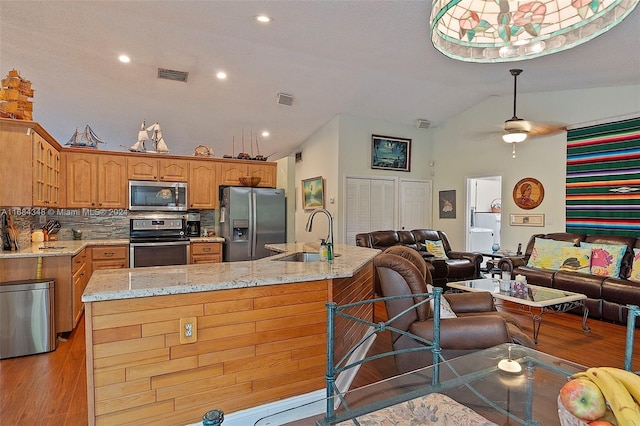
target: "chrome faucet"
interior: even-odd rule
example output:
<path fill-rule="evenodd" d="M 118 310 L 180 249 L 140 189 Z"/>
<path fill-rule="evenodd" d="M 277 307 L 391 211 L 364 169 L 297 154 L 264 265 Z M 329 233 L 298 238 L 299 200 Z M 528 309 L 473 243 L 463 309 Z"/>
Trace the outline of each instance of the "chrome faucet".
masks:
<path fill-rule="evenodd" d="M 309 217 L 306 226 L 306 231 L 311 233 L 312 229 L 312 224 L 314 216 L 318 213 L 323 213 L 327 216 L 329 224 L 329 232 L 327 238 L 327 243 L 329 254 L 329 260 L 333 260 L 333 219 L 329 211 L 323 208 L 313 209 Z"/>

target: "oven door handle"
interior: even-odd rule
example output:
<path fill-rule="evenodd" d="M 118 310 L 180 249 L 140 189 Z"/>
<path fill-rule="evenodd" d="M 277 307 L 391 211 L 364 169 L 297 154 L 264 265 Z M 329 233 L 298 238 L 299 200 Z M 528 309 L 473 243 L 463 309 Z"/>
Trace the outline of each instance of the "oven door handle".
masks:
<path fill-rule="evenodd" d="M 189 245 L 191 241 L 176 241 L 174 242 L 160 242 L 138 243 L 130 243 L 131 247 L 142 247 L 161 246 L 166 246 L 185 245 Z"/>

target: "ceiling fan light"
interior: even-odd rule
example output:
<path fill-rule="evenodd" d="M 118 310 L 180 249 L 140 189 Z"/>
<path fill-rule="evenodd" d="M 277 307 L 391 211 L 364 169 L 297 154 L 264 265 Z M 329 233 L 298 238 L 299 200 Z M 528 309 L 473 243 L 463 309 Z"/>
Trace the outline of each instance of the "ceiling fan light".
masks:
<path fill-rule="evenodd" d="M 509 143 L 519 143 L 525 141 L 527 137 L 527 133 L 523 132 L 511 132 L 507 133 L 505 133 L 502 137 L 504 142 Z"/>

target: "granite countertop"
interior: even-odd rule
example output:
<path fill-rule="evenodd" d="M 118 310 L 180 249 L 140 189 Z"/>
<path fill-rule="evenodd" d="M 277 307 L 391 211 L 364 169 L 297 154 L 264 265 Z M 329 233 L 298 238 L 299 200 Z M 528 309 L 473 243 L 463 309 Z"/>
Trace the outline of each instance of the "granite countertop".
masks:
<path fill-rule="evenodd" d="M 222 237 L 216 236 L 210 236 L 205 237 L 189 237 L 191 242 L 215 242 L 224 243 L 225 241 L 226 240 Z"/>
<path fill-rule="evenodd" d="M 0 259 L 22 258 L 29 257 L 67 256 L 72 256 L 77 254 L 88 246 L 121 245 L 129 245 L 129 239 L 97 239 L 93 240 L 67 240 L 33 243 L 29 246 L 18 251 L 0 251 Z"/>
<path fill-rule="evenodd" d="M 318 252 L 319 243 L 291 243 L 266 245 L 269 250 L 281 253 L 273 256 L 253 261 L 230 262 L 173 266 L 166 266 L 126 269 L 102 270 L 94 272 L 82 297 L 82 302 L 92 302 L 189 293 L 241 288 L 350 277 L 379 254 L 380 250 L 340 244 L 335 244 L 334 251 L 337 256 L 333 262 L 293 262 L 276 260 L 292 253 L 303 251 Z"/>
<path fill-rule="evenodd" d="M 72 256 L 77 254 L 85 248 L 89 246 L 124 245 L 129 245 L 129 239 L 88 239 L 86 240 L 64 240 L 33 243 L 29 246 L 18 251 L 0 251 L 0 259 L 5 259 L 31 257 L 66 256 Z M 190 242 L 218 242 L 223 243 L 225 240 L 221 237 L 191 237 Z"/>

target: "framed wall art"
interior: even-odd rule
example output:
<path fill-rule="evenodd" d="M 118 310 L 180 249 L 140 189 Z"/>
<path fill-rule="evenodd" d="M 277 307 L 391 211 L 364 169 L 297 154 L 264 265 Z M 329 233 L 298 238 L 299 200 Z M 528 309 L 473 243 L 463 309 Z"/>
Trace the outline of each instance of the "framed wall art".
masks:
<path fill-rule="evenodd" d="M 324 207 L 324 182 L 322 176 L 312 178 L 303 180 L 302 181 L 302 199 L 303 209 L 307 210 Z"/>
<path fill-rule="evenodd" d="M 515 184 L 513 191 L 513 200 L 517 206 L 523 209 L 533 209 L 540 205 L 544 197 L 544 188 L 540 181 L 534 178 L 528 177 L 522 179 Z"/>
<path fill-rule="evenodd" d="M 456 190 L 447 190 L 445 191 L 439 191 L 439 218 L 456 218 Z"/>
<path fill-rule="evenodd" d="M 510 225 L 515 226 L 538 226 L 540 227 L 544 226 L 544 214 L 510 214 Z"/>
<path fill-rule="evenodd" d="M 403 171 L 410 172 L 411 150 L 411 139 L 393 137 L 377 135 L 372 135 L 371 158 L 371 169 L 378 169 Z"/>

